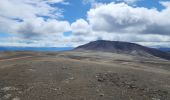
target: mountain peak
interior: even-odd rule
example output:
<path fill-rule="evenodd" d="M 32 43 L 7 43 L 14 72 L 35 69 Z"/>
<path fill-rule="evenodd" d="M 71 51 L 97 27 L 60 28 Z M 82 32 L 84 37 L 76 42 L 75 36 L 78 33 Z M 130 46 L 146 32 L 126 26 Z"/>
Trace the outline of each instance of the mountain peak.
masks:
<path fill-rule="evenodd" d="M 149 48 L 138 44 L 126 42 L 120 41 L 114 41 L 100 40 L 96 40 L 98 41 L 93 41 L 84 45 L 78 46 L 80 47 L 75 48 L 75 50 L 85 50 L 96 51 L 107 52 L 116 53 L 125 54 L 145 56 L 149 57 L 154 56 L 159 57 L 161 58 L 170 60 L 170 55 L 166 52 L 161 51 L 157 49 Z"/>

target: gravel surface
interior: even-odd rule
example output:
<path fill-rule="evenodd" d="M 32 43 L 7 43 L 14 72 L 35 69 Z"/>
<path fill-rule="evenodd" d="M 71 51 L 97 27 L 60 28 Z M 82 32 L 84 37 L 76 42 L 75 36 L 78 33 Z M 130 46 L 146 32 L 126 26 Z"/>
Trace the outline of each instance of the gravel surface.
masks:
<path fill-rule="evenodd" d="M 57 53 L 39 52 L 13 52 L 11 58 L 10 57 L 11 53 L 6 52 L 3 57 L 8 55 L 9 59 L 14 58 L 19 58 L 17 59 L 9 60 L 5 57 L 6 60 L 0 61 L 0 100 L 170 100 L 170 62 L 165 60 L 154 58 L 144 58 L 133 56 L 117 54 L 108 53 L 92 52 L 61 52 Z M 23 58 L 26 56 L 31 56 L 33 57 Z M 16 55 L 23 55 L 21 56 L 14 56 Z"/>

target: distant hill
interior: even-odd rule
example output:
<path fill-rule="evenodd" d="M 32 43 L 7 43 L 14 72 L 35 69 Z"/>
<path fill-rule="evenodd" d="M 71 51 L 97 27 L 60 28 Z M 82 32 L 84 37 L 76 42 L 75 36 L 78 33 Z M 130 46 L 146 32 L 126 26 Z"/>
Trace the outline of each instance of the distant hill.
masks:
<path fill-rule="evenodd" d="M 71 50 L 74 48 L 70 47 L 22 47 L 8 46 L 1 46 L 0 49 L 0 51 L 64 51 Z"/>
<path fill-rule="evenodd" d="M 152 48 L 150 48 L 143 46 L 133 43 L 126 42 L 116 41 L 108 41 L 102 40 L 99 40 L 95 41 L 88 43 L 84 45 L 82 45 L 74 49 L 75 50 L 84 50 L 99 51 L 105 52 L 120 53 L 133 55 L 144 56 L 150 57 L 154 56 L 169 60 L 170 60 L 170 54 L 166 52 L 156 49 Z"/>
<path fill-rule="evenodd" d="M 170 48 L 158 48 L 159 50 L 167 52 L 170 52 Z"/>

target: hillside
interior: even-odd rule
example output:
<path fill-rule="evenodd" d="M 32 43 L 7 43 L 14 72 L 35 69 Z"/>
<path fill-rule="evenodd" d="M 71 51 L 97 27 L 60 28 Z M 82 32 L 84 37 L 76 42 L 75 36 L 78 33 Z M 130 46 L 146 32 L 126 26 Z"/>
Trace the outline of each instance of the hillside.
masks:
<path fill-rule="evenodd" d="M 139 56 L 151 57 L 153 56 L 165 59 L 170 60 L 170 54 L 169 54 L 166 52 L 156 49 L 150 48 L 143 46 L 133 43 L 125 42 L 117 41 L 113 41 L 97 40 L 99 41 L 94 41 L 86 44 L 84 45 L 78 46 L 80 47 L 75 48 L 75 50 L 86 50 L 95 51 L 110 52 L 114 53 L 127 54 Z"/>
<path fill-rule="evenodd" d="M 157 59 L 138 56 L 105 52 L 93 52 L 89 51 L 83 52 L 74 51 L 60 52 L 25 52 L 18 51 L 16 52 L 0 52 L 1 57 L 0 58 L 0 100 L 169 100 L 170 96 L 170 62 L 166 60 L 161 59 Z"/>

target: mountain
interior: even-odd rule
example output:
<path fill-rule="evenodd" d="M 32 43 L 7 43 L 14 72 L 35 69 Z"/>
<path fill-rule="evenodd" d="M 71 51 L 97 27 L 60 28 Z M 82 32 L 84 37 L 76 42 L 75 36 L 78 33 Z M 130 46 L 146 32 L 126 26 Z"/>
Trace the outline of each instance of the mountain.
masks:
<path fill-rule="evenodd" d="M 166 52 L 156 49 L 152 48 L 150 48 L 143 46 L 133 43 L 126 42 L 116 41 L 110 41 L 102 40 L 99 40 L 95 41 L 88 43 L 84 45 L 79 46 L 73 50 L 87 50 L 94 51 L 111 52 L 113 53 L 128 54 L 141 56 L 150 57 L 154 56 L 165 59 L 170 60 L 170 54 Z"/>
<path fill-rule="evenodd" d="M 159 50 L 167 52 L 170 52 L 170 48 L 158 48 Z"/>

